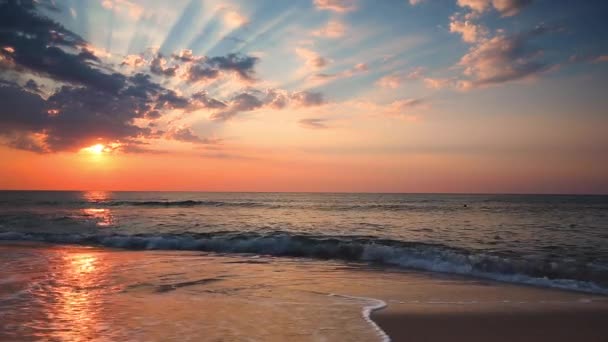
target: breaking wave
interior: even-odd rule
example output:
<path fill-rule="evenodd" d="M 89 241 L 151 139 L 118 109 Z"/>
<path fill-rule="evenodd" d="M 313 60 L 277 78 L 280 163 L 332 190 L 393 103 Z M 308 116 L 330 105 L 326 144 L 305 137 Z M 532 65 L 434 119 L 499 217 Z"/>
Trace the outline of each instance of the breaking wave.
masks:
<path fill-rule="evenodd" d="M 364 236 L 321 236 L 280 232 L 266 234 L 235 232 L 167 234 L 73 234 L 0 232 L 0 240 L 13 240 L 79 244 L 141 250 L 193 250 L 223 253 L 248 253 L 275 256 L 302 257 L 321 259 L 330 259 L 370 263 L 437 272 L 465 275 L 508 282 L 581 291 L 608 295 L 608 268 L 597 264 L 562 261 L 533 260 L 521 258 L 516 255 L 499 255 L 478 251 L 450 247 L 442 244 L 429 244 L 417 242 L 408 242 Z"/>

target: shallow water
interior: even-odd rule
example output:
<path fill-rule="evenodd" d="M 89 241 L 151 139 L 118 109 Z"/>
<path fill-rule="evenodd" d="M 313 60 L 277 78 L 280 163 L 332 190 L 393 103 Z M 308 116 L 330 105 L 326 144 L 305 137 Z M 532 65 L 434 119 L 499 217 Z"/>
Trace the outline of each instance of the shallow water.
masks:
<path fill-rule="evenodd" d="M 193 250 L 283 256 L 293 256 L 377 263 L 440 272 L 464 274 L 504 281 L 580 290 L 608 294 L 608 196 L 459 195 L 249 193 L 111 192 L 0 192 L 0 239 L 45 241 L 137 249 Z"/>

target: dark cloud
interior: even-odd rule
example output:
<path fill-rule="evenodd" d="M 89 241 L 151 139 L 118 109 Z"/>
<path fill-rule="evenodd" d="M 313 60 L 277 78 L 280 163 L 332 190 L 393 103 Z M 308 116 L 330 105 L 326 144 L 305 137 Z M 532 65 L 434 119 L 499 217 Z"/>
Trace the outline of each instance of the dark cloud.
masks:
<path fill-rule="evenodd" d="M 198 144 L 214 144 L 220 141 L 216 139 L 202 138 L 198 136 L 189 128 L 177 128 L 171 130 L 164 135 L 168 139 L 185 142 L 188 142 Z"/>
<path fill-rule="evenodd" d="M 312 129 L 325 129 L 330 128 L 325 124 L 326 120 L 325 119 L 315 118 L 307 118 L 299 121 L 299 123 L 302 127 Z"/>
<path fill-rule="evenodd" d="M 167 66 L 167 60 L 159 52 L 152 60 L 150 64 L 150 70 L 153 74 L 165 76 L 175 76 L 176 72 L 179 67 L 178 65 Z"/>
<path fill-rule="evenodd" d="M 41 86 L 37 84 L 38 83 L 31 79 L 25 83 L 24 88 L 30 91 L 37 93 L 41 93 L 42 91 Z"/>
<path fill-rule="evenodd" d="M 158 127 L 150 122 L 159 119 L 168 111 L 177 110 L 185 113 L 201 109 L 212 112 L 211 120 L 225 121 L 240 113 L 267 107 L 279 109 L 289 106 L 312 106 L 324 103 L 323 94 L 310 92 L 289 93 L 281 90 L 261 91 L 251 89 L 237 94 L 225 102 L 211 97 L 205 90 L 190 95 L 179 93 L 158 83 L 154 78 L 179 76 L 191 82 L 218 77 L 227 73 L 236 74 L 241 80 L 254 81 L 258 58 L 239 54 L 211 57 L 194 56 L 190 50 L 184 50 L 167 58 L 157 52 L 147 59 L 142 55 L 131 55 L 121 64 L 121 68 L 150 66 L 136 73 L 126 74 L 116 71 L 113 66 L 103 62 L 85 40 L 54 21 L 41 15 L 37 8 L 44 5 L 48 11 L 53 3 L 48 1 L 19 0 L 0 0 L 0 67 L 10 72 L 0 74 L 0 142 L 15 148 L 41 152 L 75 151 L 92 144 L 102 143 L 127 152 L 153 152 L 144 146 L 147 139 L 167 138 L 186 142 L 210 144 L 217 141 L 199 137 L 189 128 Z"/>
<path fill-rule="evenodd" d="M 207 92 L 203 91 L 200 92 L 196 93 L 194 93 L 191 97 L 193 103 L 198 105 L 203 108 L 217 109 L 224 108 L 228 105 L 222 102 L 212 98 L 208 96 Z"/>
<path fill-rule="evenodd" d="M 312 106 L 316 106 L 324 104 L 325 100 L 323 94 L 318 92 L 313 92 L 303 91 L 301 92 L 297 92 L 292 94 L 292 98 L 298 105 L 306 107 Z"/>
<path fill-rule="evenodd" d="M 265 91 L 250 89 L 249 91 L 238 94 L 230 101 L 223 106 L 222 109 L 212 114 L 211 119 L 218 121 L 225 121 L 231 119 L 240 113 L 251 111 L 263 108 L 282 109 L 290 105 L 298 107 L 308 107 L 321 105 L 326 102 L 322 93 L 305 91 L 292 93 L 277 89 L 269 89 Z"/>
<path fill-rule="evenodd" d="M 36 1 L 0 1 L 0 46 L 10 47 L 13 51 L 0 50 L 1 57 L 11 62 L 18 71 L 26 71 L 48 77 L 58 81 L 74 83 L 91 86 L 108 91 L 115 91 L 123 86 L 125 81 L 125 76 L 117 73 L 108 74 L 98 69 L 98 59 L 86 47 L 86 42 L 79 36 L 66 29 L 61 25 L 47 18 L 41 16 L 34 12 Z"/>
<path fill-rule="evenodd" d="M 228 120 L 232 118 L 239 113 L 242 112 L 250 111 L 261 108 L 264 104 L 262 101 L 253 95 L 248 93 L 242 93 L 235 96 L 230 102 L 229 106 L 224 110 L 219 111 L 212 114 L 211 119 L 218 121 L 224 121 Z"/>
<path fill-rule="evenodd" d="M 259 61 L 257 57 L 239 55 L 233 53 L 226 56 L 222 56 L 214 57 L 209 60 L 209 64 L 213 65 L 222 70 L 231 71 L 235 72 L 243 79 L 248 80 L 252 80 L 254 77 L 254 66 Z"/>
<path fill-rule="evenodd" d="M 220 75 L 220 70 L 212 67 L 204 63 L 196 63 L 191 66 L 188 71 L 187 77 L 188 81 L 193 83 L 195 82 L 207 80 L 211 79 L 215 79 Z"/>
<path fill-rule="evenodd" d="M 33 74 L 55 81 L 59 87 L 42 97 L 40 85 L 31 78 L 21 86 L 15 82 L 0 81 L 0 97 L 2 104 L 0 111 L 0 140 L 11 147 L 39 152 L 73 151 L 100 141 L 120 146 L 124 151 L 139 152 L 150 151 L 140 146 L 142 138 L 158 138 L 161 134 L 150 127 L 141 127 L 136 123 L 138 119 L 154 120 L 161 117 L 163 111 L 175 109 L 190 110 L 206 107 L 219 107 L 214 99 L 208 98 L 203 103 L 200 98 L 185 97 L 154 82 L 149 74 L 139 73 L 129 76 L 113 71 L 111 67 L 103 64 L 88 47 L 82 38 L 49 19 L 42 16 L 36 12 L 37 1 L 0 1 L 0 46 L 4 47 L 0 52 L 2 59 L 11 62 L 3 64 L 24 77 Z M 162 55 L 157 55 L 151 67 L 151 72 L 171 76 L 178 67 L 168 66 Z"/>
<path fill-rule="evenodd" d="M 216 79 L 223 72 L 234 72 L 242 79 L 248 81 L 253 81 L 255 77 L 254 67 L 258 61 L 257 57 L 235 54 L 230 54 L 226 56 L 218 56 L 210 58 L 204 57 L 196 58 L 189 68 L 187 75 L 188 82 L 196 82 L 211 79 Z"/>

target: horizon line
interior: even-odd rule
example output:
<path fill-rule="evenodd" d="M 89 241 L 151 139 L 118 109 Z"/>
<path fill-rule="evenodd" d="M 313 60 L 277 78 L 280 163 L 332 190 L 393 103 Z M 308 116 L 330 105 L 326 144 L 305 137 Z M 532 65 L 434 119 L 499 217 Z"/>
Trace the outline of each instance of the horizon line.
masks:
<path fill-rule="evenodd" d="M 357 191 L 234 191 L 230 190 L 222 191 L 196 190 L 102 190 L 82 189 L 78 190 L 72 189 L 0 189 L 0 192 L 143 192 L 156 192 L 187 193 L 244 193 L 267 194 L 277 193 L 290 194 L 380 194 L 403 195 L 510 195 L 515 196 L 519 195 L 536 196 L 608 196 L 608 193 L 562 193 L 506 192 L 389 192 Z"/>

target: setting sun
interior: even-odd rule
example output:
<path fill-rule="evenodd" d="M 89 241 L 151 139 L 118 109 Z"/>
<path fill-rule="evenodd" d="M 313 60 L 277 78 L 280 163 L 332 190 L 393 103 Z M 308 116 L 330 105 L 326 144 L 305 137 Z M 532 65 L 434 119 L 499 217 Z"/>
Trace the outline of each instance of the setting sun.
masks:
<path fill-rule="evenodd" d="M 85 151 L 95 154 L 100 154 L 104 152 L 105 148 L 106 147 L 102 144 L 96 144 L 89 147 L 82 149 Z"/>

